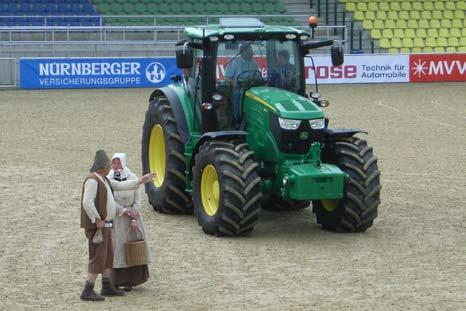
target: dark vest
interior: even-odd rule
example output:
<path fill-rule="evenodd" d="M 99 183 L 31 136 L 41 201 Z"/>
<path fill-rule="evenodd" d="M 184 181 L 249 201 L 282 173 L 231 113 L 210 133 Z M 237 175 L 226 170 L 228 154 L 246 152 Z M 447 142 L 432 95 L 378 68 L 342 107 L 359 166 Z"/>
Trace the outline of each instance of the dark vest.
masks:
<path fill-rule="evenodd" d="M 92 223 L 90 219 L 84 209 L 83 206 L 84 184 L 88 179 L 92 179 L 96 180 L 98 184 L 97 191 L 94 203 L 99 214 L 101 219 L 105 220 L 107 213 L 107 189 L 105 185 L 98 177 L 92 173 L 87 176 L 83 183 L 81 199 L 81 222 L 80 227 L 86 229 L 96 229 L 95 223 Z"/>

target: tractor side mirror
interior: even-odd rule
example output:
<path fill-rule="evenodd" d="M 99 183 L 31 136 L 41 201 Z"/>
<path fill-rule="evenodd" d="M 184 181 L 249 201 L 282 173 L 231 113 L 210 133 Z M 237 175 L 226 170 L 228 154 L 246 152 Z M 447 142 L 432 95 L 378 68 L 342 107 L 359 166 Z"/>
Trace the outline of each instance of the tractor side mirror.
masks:
<path fill-rule="evenodd" d="M 343 48 L 341 44 L 335 42 L 335 43 L 331 48 L 331 55 L 332 65 L 335 66 L 339 66 L 343 64 L 344 62 L 344 53 Z"/>
<path fill-rule="evenodd" d="M 188 45 L 189 44 L 184 44 L 182 47 L 176 50 L 176 59 L 177 67 L 183 69 L 188 69 L 193 67 L 193 48 Z"/>

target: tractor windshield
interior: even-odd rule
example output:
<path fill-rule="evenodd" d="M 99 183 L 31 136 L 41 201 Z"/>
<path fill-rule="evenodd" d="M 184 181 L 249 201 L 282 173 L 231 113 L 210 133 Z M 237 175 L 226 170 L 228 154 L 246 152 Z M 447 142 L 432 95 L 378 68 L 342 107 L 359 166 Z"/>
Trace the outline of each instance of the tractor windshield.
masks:
<path fill-rule="evenodd" d="M 298 52 L 298 44 L 294 41 L 266 40 L 268 41 L 252 41 L 220 42 L 218 47 L 217 60 L 217 88 L 219 92 L 224 89 L 246 89 L 253 86 L 267 85 L 284 89 L 294 92 L 298 92 L 300 86 L 299 82 L 302 73 L 297 62 Z"/>

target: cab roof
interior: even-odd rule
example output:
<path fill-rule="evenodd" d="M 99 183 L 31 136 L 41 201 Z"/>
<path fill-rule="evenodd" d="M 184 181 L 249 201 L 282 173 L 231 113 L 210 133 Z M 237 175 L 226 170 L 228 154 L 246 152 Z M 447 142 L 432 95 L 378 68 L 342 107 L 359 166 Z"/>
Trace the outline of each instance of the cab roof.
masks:
<path fill-rule="evenodd" d="M 185 33 L 188 37 L 198 39 L 207 38 L 205 37 L 222 36 L 229 34 L 236 35 L 240 37 L 243 35 L 254 36 L 260 37 L 264 35 L 267 37 L 273 37 L 273 35 L 282 36 L 286 34 L 295 34 L 296 36 L 305 35 L 310 35 L 306 32 L 292 27 L 267 25 L 258 19 L 254 18 L 221 18 L 219 24 L 215 24 L 199 26 L 194 26 L 185 28 Z"/>

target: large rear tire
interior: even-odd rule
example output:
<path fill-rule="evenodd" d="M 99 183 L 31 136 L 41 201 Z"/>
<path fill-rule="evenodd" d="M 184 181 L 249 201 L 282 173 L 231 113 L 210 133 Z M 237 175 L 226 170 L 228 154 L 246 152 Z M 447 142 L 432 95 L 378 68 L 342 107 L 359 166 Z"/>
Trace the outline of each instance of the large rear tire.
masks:
<path fill-rule="evenodd" d="M 343 138 L 334 141 L 323 150 L 322 157 L 323 161 L 337 165 L 341 169 L 349 175 L 344 188 L 344 197 L 339 200 L 325 200 L 313 201 L 313 210 L 316 215 L 317 221 L 320 224 L 326 229 L 338 232 L 363 232 L 373 225 L 373 220 L 377 217 L 380 200 L 380 172 L 377 165 L 377 158 L 374 156 L 372 147 L 368 146 L 366 141 L 355 137 Z"/>
<path fill-rule="evenodd" d="M 163 213 L 173 213 L 183 214 L 192 212 L 190 205 L 191 200 L 189 195 L 185 191 L 186 181 L 185 170 L 186 164 L 184 156 L 184 144 L 178 132 L 176 120 L 169 102 L 166 97 L 157 97 L 149 103 L 144 122 L 142 140 L 142 159 L 143 173 L 155 172 L 157 176 L 152 182 L 145 185 L 145 189 L 150 203 L 156 211 Z"/>
<path fill-rule="evenodd" d="M 200 225 L 205 233 L 215 235 L 236 236 L 251 232 L 258 220 L 258 214 L 260 210 L 261 198 L 260 184 L 261 180 L 257 172 L 258 165 L 253 158 L 253 153 L 248 149 L 247 144 L 238 142 L 208 141 L 202 145 L 196 157 L 193 172 L 193 199 L 195 211 Z"/>
<path fill-rule="evenodd" d="M 280 196 L 272 194 L 269 198 L 262 203 L 262 207 L 264 210 L 275 211 L 289 211 L 298 210 L 306 208 L 310 205 L 310 201 L 309 200 L 305 201 L 293 200 L 289 199 L 285 199 Z"/>

